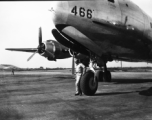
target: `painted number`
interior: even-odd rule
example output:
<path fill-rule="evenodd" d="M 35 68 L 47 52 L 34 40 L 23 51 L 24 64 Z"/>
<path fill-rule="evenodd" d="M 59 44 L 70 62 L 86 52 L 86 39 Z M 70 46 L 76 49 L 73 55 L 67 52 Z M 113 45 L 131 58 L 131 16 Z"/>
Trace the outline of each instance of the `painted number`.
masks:
<path fill-rule="evenodd" d="M 79 11 L 80 9 L 79 15 L 80 13 L 80 17 L 85 17 L 85 9 L 81 7 L 80 7 Z"/>
<path fill-rule="evenodd" d="M 79 10 L 79 16 L 82 17 L 86 17 L 90 19 L 92 18 L 92 13 L 94 12 L 90 9 L 86 9 L 82 7 L 79 8 L 76 6 L 72 8 L 71 13 L 74 13 L 75 17 L 78 13 Z"/>
<path fill-rule="evenodd" d="M 87 18 L 91 19 L 92 17 L 92 10 L 88 9 L 87 12 Z"/>
<path fill-rule="evenodd" d="M 75 6 L 72 10 L 71 12 L 75 14 L 76 16 L 77 14 L 77 6 Z"/>

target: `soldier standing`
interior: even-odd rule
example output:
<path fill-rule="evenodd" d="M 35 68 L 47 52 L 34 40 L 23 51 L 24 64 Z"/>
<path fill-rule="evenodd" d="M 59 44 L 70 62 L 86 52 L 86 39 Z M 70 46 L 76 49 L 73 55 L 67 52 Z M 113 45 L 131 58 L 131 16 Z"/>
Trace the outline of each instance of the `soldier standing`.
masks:
<path fill-rule="evenodd" d="M 80 95 L 81 97 L 82 93 L 80 86 L 80 81 L 82 76 L 85 72 L 85 67 L 81 60 L 80 59 L 76 59 L 75 64 L 76 62 L 76 74 L 75 78 L 76 80 L 75 84 L 76 90 L 75 96 Z"/>

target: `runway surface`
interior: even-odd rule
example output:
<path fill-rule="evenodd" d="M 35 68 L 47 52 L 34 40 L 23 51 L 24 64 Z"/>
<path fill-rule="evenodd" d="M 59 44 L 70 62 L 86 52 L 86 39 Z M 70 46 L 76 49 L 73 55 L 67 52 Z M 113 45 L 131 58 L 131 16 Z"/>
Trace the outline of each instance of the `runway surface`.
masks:
<path fill-rule="evenodd" d="M 75 83 L 74 78 L 69 71 L 65 71 L 29 72 L 15 72 L 15 75 L 10 75 L 10 72 L 1 72 L 0 75 L 0 120 L 152 120 L 152 72 L 118 72 L 113 72 L 112 75 L 113 81 L 110 83 L 99 83 L 99 87 L 97 93 L 93 96 L 74 96 L 75 90 L 74 82 Z"/>

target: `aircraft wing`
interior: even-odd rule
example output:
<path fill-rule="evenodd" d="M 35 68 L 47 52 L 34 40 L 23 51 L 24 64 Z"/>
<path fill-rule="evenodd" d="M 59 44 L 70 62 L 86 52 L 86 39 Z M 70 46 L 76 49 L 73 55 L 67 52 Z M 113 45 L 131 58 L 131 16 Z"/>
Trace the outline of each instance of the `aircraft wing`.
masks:
<path fill-rule="evenodd" d="M 37 48 L 6 48 L 6 50 L 14 51 L 25 52 L 32 52 L 32 53 L 37 51 Z"/>

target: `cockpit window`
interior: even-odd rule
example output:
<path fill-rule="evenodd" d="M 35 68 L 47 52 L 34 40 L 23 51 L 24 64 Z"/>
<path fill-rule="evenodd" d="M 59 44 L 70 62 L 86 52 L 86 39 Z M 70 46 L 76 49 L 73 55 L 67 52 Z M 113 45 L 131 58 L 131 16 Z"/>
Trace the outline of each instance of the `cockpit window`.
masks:
<path fill-rule="evenodd" d="M 114 3 L 116 1 L 112 0 L 107 0 L 110 2 Z"/>

